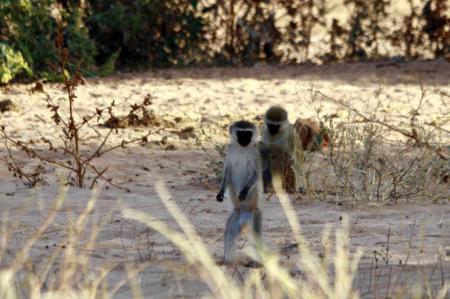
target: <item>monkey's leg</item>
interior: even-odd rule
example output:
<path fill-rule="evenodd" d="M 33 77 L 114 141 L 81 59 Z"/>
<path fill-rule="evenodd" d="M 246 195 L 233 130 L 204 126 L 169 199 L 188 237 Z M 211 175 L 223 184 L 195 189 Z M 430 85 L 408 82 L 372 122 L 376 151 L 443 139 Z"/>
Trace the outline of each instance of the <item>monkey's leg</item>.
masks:
<path fill-rule="evenodd" d="M 225 262 L 232 262 L 233 258 L 233 252 L 235 240 L 238 235 L 239 235 L 241 227 L 240 226 L 239 220 L 240 212 L 237 210 L 235 208 L 227 220 L 224 241 L 224 258 Z"/>
<path fill-rule="evenodd" d="M 246 265 L 246 267 L 256 268 L 261 267 L 261 261 L 262 259 L 260 254 L 260 250 L 261 250 L 263 245 L 262 238 L 262 215 L 261 211 L 257 208 L 253 211 L 253 219 L 252 224 L 254 240 L 255 256 L 256 260 L 249 261 Z"/>
<path fill-rule="evenodd" d="M 262 245 L 262 215 L 261 211 L 257 208 L 254 210 L 253 223 L 253 229 L 255 237 L 256 245 L 258 246 Z"/>
<path fill-rule="evenodd" d="M 263 170 L 263 179 L 264 193 L 267 193 L 270 187 L 271 187 L 270 184 L 272 181 L 272 175 L 270 169 L 270 167 L 267 167 L 267 168 Z"/>
<path fill-rule="evenodd" d="M 261 145 L 259 145 L 261 158 L 262 160 L 262 175 L 263 179 L 264 193 L 267 193 L 270 186 L 270 184 L 272 180 L 272 174 L 270 168 L 270 150 L 266 148 Z"/>

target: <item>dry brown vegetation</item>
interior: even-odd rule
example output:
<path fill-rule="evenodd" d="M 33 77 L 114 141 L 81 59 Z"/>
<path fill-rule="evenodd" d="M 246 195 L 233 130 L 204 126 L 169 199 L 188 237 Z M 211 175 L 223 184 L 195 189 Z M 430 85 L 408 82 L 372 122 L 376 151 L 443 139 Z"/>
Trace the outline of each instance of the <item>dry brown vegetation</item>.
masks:
<path fill-rule="evenodd" d="M 15 165 L 24 173 L 39 173 L 39 180 L 31 190 L 4 168 L 0 169 L 2 219 L 0 253 L 0 297 L 11 298 L 106 298 L 200 296 L 227 298 L 359 298 L 447 298 L 450 277 L 449 138 L 450 93 L 448 65 L 433 61 L 399 65 L 356 64 L 322 67 L 266 67 L 247 69 L 217 69 L 157 72 L 88 80 L 71 91 L 77 95 L 74 106 L 67 105 L 67 90 L 56 84 L 43 84 L 41 92 L 28 93 L 34 85 L 14 85 L 2 88 L 2 97 L 10 99 L 17 109 L 1 114 L 0 121 L 5 133 L 1 150 L 2 159 Z M 267 248 L 262 251 L 262 268 L 246 268 L 251 250 L 245 237 L 240 240 L 239 263 L 233 267 L 216 264 L 222 254 L 222 235 L 227 211 L 213 199 L 221 169 L 221 157 L 229 122 L 242 118 L 260 122 L 265 108 L 276 103 L 285 105 L 292 118 L 301 117 L 319 119 L 330 129 L 330 146 L 326 151 L 307 154 L 301 173 L 307 192 L 289 197 L 280 190 L 264 202 L 264 237 Z M 56 186 L 67 183 L 72 169 L 45 160 L 68 162 L 77 157 L 66 153 L 75 143 L 61 129 L 55 121 L 55 112 L 48 109 L 48 104 L 62 119 L 71 114 L 83 124 L 83 115 L 93 115 L 94 122 L 79 129 L 79 157 L 89 157 L 104 146 L 105 150 L 123 145 L 121 140 L 139 140 L 143 134 L 148 139 L 115 151 L 107 151 L 95 158 L 96 169 L 109 169 L 104 181 L 93 190 Z M 147 99 L 146 94 L 151 94 L 151 112 L 140 106 L 127 106 Z M 128 126 L 109 126 L 113 117 L 126 120 Z M 98 172 L 86 173 L 85 180 L 97 181 Z M 24 145 L 34 150 L 35 160 L 22 150 Z M 108 187 L 108 181 L 129 191 Z"/>

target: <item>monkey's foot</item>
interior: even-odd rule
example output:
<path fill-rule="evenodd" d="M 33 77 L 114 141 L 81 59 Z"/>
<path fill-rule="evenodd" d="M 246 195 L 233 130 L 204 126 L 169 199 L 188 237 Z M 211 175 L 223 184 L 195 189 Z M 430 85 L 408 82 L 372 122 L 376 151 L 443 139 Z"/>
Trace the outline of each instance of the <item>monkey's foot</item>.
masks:
<path fill-rule="evenodd" d="M 218 259 L 220 260 L 216 260 L 216 265 L 221 266 L 225 265 L 228 263 L 223 259 Z"/>
<path fill-rule="evenodd" d="M 224 258 L 220 259 L 217 259 L 216 261 L 216 265 L 221 266 L 225 266 L 236 265 L 237 263 L 236 261 L 232 260 L 231 261 Z"/>
<path fill-rule="evenodd" d="M 251 268 L 258 268 L 262 267 L 262 264 L 256 261 L 250 261 L 246 263 L 245 262 L 244 267 Z"/>

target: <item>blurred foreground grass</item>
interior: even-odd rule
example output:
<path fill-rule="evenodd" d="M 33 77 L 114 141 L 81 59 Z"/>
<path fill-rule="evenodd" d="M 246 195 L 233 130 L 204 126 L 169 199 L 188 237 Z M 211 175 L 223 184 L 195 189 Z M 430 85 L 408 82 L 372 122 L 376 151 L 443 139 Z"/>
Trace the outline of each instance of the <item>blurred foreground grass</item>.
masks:
<path fill-rule="evenodd" d="M 324 229 L 322 239 L 323 253 L 319 254 L 311 250 L 303 235 L 299 220 L 289 198 L 285 192 L 277 187 L 277 194 L 289 224 L 293 239 L 300 253 L 297 260 L 290 261 L 302 272 L 300 276 L 294 275 L 281 261 L 280 254 L 264 248 L 259 249 L 261 267 L 248 270 L 239 280 L 230 272 L 235 266 L 223 266 L 215 260 L 195 228 L 171 198 L 170 194 L 162 183 L 156 183 L 156 189 L 160 199 L 180 229 L 170 228 L 170 224 L 144 212 L 127 208 L 123 208 L 123 215 L 126 219 L 142 223 L 163 236 L 180 250 L 186 258 L 184 262 L 194 269 L 189 272 L 190 278 L 198 280 L 208 288 L 206 297 L 221 298 L 360 298 L 360 292 L 355 285 L 355 280 L 358 275 L 358 264 L 363 252 L 362 248 L 350 253 L 348 220 L 345 216 L 335 233 L 334 242 L 329 225 Z M 1 231 L 0 264 L 0 298 L 10 299 L 23 298 L 116 298 L 118 289 L 126 285 L 131 289 L 134 298 L 143 298 L 144 294 L 139 278 L 143 271 L 152 264 L 152 259 L 140 263 L 106 263 L 102 265 L 94 265 L 90 260 L 90 254 L 96 245 L 96 240 L 102 224 L 88 225 L 88 219 L 95 206 L 99 189 L 95 189 L 83 212 L 71 221 L 67 231 L 65 246 L 57 246 L 49 257 L 38 261 L 30 254 L 39 239 L 45 238 L 45 232 L 55 220 L 67 195 L 67 187 L 62 187 L 60 192 L 48 214 L 35 232 L 23 245 L 19 252 L 10 252 L 8 245 L 14 237 L 13 231 L 20 223 L 4 214 Z M 427 287 L 427 282 L 417 282 L 417 287 L 407 286 L 398 287 L 393 280 L 390 292 L 386 295 L 390 298 L 449 298 L 449 281 L 439 290 Z M 114 284 L 108 282 L 108 274 L 120 264 L 126 273 L 123 278 Z M 377 297 L 370 293 L 369 297 Z"/>

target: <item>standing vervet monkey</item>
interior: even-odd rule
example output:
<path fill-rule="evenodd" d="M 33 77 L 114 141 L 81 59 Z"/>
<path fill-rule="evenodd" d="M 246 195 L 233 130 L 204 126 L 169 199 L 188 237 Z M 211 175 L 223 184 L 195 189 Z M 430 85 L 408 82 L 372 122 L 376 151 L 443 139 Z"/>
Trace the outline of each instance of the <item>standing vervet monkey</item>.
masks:
<path fill-rule="evenodd" d="M 295 146 L 296 140 L 295 132 L 293 127 L 288 120 L 288 114 L 286 110 L 279 106 L 271 106 L 266 112 L 264 116 L 264 126 L 259 146 L 263 162 L 263 177 L 265 189 L 269 187 L 274 176 L 280 176 L 283 186 L 287 192 L 296 192 L 296 188 L 297 182 L 295 169 L 296 163 L 296 150 Z"/>
<path fill-rule="evenodd" d="M 261 159 L 257 144 L 258 133 L 255 125 L 246 121 L 239 121 L 232 124 L 229 129 L 230 137 L 229 144 L 226 151 L 224 165 L 224 172 L 220 190 L 216 197 L 218 202 L 222 202 L 225 194 L 231 201 L 234 208 L 227 221 L 226 226 L 224 240 L 224 262 L 230 262 L 233 260 L 233 252 L 235 240 L 246 224 L 251 224 L 257 245 L 260 245 L 262 241 L 262 217 L 259 205 L 263 198 L 263 189 L 261 163 Z"/>
<path fill-rule="evenodd" d="M 286 110 L 279 106 L 272 106 L 266 112 L 264 116 L 264 126 L 260 144 L 259 145 L 261 154 L 263 161 L 263 177 L 265 189 L 269 187 L 273 176 L 280 176 L 286 191 L 290 193 L 299 191 L 300 179 L 299 178 L 303 172 L 303 164 L 305 161 L 305 151 L 312 152 L 327 147 L 329 142 L 329 136 L 325 128 L 321 127 L 318 123 L 310 119 L 297 119 L 294 125 L 290 124 L 288 120 L 288 114 Z M 302 184 L 306 184 L 305 180 Z"/>

